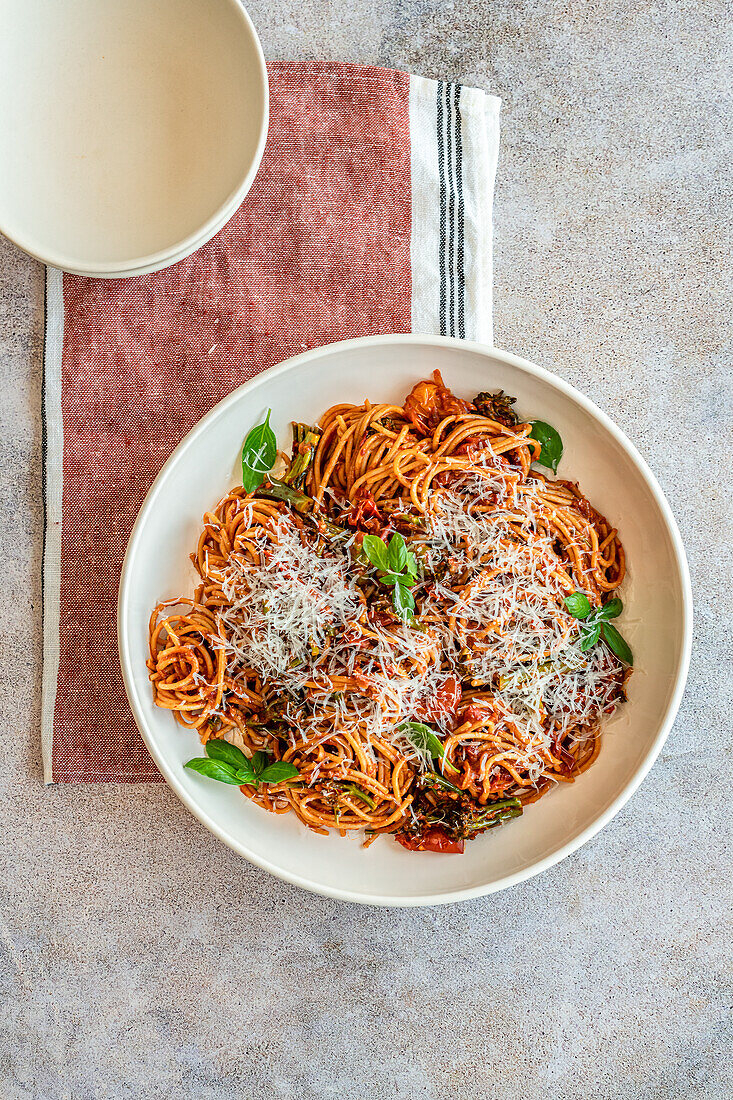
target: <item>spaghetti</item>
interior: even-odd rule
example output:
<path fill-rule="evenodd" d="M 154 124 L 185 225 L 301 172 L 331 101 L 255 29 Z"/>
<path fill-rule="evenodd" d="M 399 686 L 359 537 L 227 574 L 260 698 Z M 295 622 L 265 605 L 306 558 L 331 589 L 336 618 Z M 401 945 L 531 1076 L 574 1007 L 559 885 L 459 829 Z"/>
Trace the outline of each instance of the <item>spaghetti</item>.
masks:
<path fill-rule="evenodd" d="M 568 609 L 572 595 L 599 617 L 625 576 L 624 552 L 616 531 L 571 482 L 550 479 L 536 469 L 542 448 L 502 394 L 481 394 L 471 402 L 453 396 L 438 374 L 416 385 L 403 404 L 334 405 L 314 428 L 294 424 L 294 452 L 281 479 L 267 475 L 253 492 L 234 487 L 205 518 L 193 560 L 200 582 L 193 597 L 162 602 L 151 615 L 149 672 L 155 701 L 210 747 L 222 739 L 242 750 L 243 758 L 287 763 L 289 777 L 276 782 L 241 782 L 242 792 L 271 813 L 293 812 L 315 832 L 366 830 L 366 843 L 386 832 L 412 850 L 462 851 L 465 841 L 515 816 L 559 782 L 571 782 L 597 759 L 602 721 L 624 699 L 629 669 L 603 640 Z"/>

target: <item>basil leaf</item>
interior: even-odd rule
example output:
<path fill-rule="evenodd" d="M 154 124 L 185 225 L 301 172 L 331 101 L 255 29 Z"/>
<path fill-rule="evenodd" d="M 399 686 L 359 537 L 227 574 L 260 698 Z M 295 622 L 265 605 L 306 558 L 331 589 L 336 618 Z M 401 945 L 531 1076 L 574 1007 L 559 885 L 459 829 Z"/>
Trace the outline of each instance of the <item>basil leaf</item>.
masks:
<path fill-rule="evenodd" d="M 417 563 L 414 553 L 408 552 L 406 566 L 405 568 L 407 573 L 416 581 L 418 576 Z"/>
<path fill-rule="evenodd" d="M 620 598 L 614 598 L 606 603 L 597 613 L 597 619 L 603 621 L 618 617 L 621 613 L 623 609 L 623 604 Z"/>
<path fill-rule="evenodd" d="M 346 788 L 347 792 L 364 802 L 373 810 L 375 806 L 375 802 L 373 796 L 360 788 L 355 784 L 351 783 Z"/>
<path fill-rule="evenodd" d="M 262 773 L 267 764 L 268 754 L 262 750 L 258 750 L 253 753 L 251 764 L 252 771 L 255 777 L 259 777 Z"/>
<path fill-rule="evenodd" d="M 300 775 L 298 768 L 288 762 L 280 761 L 276 761 L 265 768 L 262 772 L 259 777 L 260 782 L 270 784 L 276 784 L 288 779 L 294 778 Z"/>
<path fill-rule="evenodd" d="M 627 644 L 617 629 L 608 622 L 604 622 L 601 627 L 601 631 L 603 639 L 610 649 L 621 661 L 633 667 L 633 657 L 632 652 Z"/>
<path fill-rule="evenodd" d="M 388 554 L 389 570 L 395 572 L 403 572 L 407 563 L 407 551 L 404 538 L 399 532 L 395 532 L 392 536 L 389 545 Z"/>
<path fill-rule="evenodd" d="M 207 758 L 195 758 L 185 763 L 184 767 L 197 772 L 209 778 L 228 784 L 239 786 L 248 781 L 240 777 L 244 772 L 238 772 L 230 765 L 221 761 Z"/>
<path fill-rule="evenodd" d="M 234 769 L 243 768 L 247 769 L 251 767 L 250 761 L 240 749 L 233 745 L 222 739 L 211 739 L 205 746 L 205 751 L 208 757 L 213 760 L 217 760 L 231 765 Z"/>
<path fill-rule="evenodd" d="M 600 624 L 596 624 L 581 633 L 581 651 L 585 652 L 595 646 L 600 638 L 601 628 Z"/>
<path fill-rule="evenodd" d="M 386 586 L 392 586 L 403 583 L 405 579 L 402 573 L 397 573 L 389 572 L 381 575 L 379 579 L 382 584 Z"/>
<path fill-rule="evenodd" d="M 259 779 L 250 767 L 249 769 L 238 769 L 236 775 L 240 785 L 245 785 L 257 787 L 259 783 Z"/>
<path fill-rule="evenodd" d="M 529 436 L 541 444 L 540 458 L 534 460 L 539 464 L 551 469 L 553 473 L 557 473 L 557 468 L 563 454 L 563 445 L 561 437 L 555 428 L 543 421 L 538 420 L 530 422 L 533 426 Z"/>
<path fill-rule="evenodd" d="M 268 410 L 265 421 L 261 424 L 254 427 L 248 434 L 244 442 L 242 453 L 242 462 L 243 486 L 247 492 L 253 492 L 262 482 L 264 476 L 273 466 L 277 457 L 277 443 L 275 435 L 269 425 L 271 409 Z"/>
<path fill-rule="evenodd" d="M 580 592 L 576 592 L 564 599 L 564 604 L 567 610 L 577 619 L 582 620 L 586 619 L 592 610 L 592 606 L 587 596 Z"/>
<path fill-rule="evenodd" d="M 385 572 L 390 571 L 390 567 L 387 547 L 384 542 L 379 536 L 371 534 L 366 534 L 363 539 L 362 546 L 371 564 Z"/>
<path fill-rule="evenodd" d="M 445 747 L 431 728 L 424 723 L 409 721 L 404 723 L 399 727 L 409 741 L 418 752 L 436 759 L 443 760 L 445 752 Z"/>
<path fill-rule="evenodd" d="M 392 586 L 398 584 L 406 588 L 411 588 L 415 586 L 417 582 L 416 578 L 407 574 L 397 573 L 390 572 L 382 575 L 379 580 L 383 585 Z"/>
<path fill-rule="evenodd" d="M 408 587 L 405 587 L 402 583 L 397 583 L 394 588 L 393 595 L 393 608 L 404 617 L 409 618 L 414 610 L 415 606 L 414 598 Z"/>

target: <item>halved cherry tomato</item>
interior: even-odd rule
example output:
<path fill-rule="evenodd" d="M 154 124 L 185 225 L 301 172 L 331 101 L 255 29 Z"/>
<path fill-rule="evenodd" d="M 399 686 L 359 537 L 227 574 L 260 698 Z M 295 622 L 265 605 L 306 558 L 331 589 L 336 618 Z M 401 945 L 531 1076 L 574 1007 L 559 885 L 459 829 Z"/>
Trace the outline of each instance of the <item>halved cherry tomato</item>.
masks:
<path fill-rule="evenodd" d="M 410 836 L 399 834 L 395 837 L 402 846 L 411 851 L 428 851 L 447 854 L 463 854 L 465 843 L 463 839 L 452 839 L 439 826 L 431 826 L 424 830 L 420 836 Z"/>
<path fill-rule="evenodd" d="M 448 676 L 443 684 L 434 695 L 418 704 L 415 712 L 419 720 L 429 722 L 435 722 L 452 717 L 455 713 L 462 697 L 462 688 L 460 680 L 454 676 Z"/>
<path fill-rule="evenodd" d="M 385 526 L 385 520 L 380 511 L 371 492 L 363 489 L 359 494 L 358 498 L 351 506 L 346 516 L 346 520 L 349 525 L 369 533 L 380 534 Z"/>
<path fill-rule="evenodd" d="M 472 404 L 456 397 L 444 384 L 440 372 L 436 370 L 433 374 L 434 382 L 422 381 L 417 383 L 405 401 L 404 410 L 406 416 L 424 436 L 437 426 L 441 420 L 450 415 L 459 415 L 468 411 L 475 411 Z"/>

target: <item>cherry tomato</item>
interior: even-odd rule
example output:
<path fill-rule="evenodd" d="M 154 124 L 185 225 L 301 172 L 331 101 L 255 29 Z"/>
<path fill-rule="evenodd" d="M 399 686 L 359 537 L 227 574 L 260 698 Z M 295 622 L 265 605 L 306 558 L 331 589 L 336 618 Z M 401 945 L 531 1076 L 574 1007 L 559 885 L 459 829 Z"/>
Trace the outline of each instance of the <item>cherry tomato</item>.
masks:
<path fill-rule="evenodd" d="M 396 839 L 402 846 L 411 851 L 428 851 L 447 854 L 462 854 L 464 850 L 464 839 L 452 839 L 439 826 L 430 826 L 419 836 L 396 835 Z"/>

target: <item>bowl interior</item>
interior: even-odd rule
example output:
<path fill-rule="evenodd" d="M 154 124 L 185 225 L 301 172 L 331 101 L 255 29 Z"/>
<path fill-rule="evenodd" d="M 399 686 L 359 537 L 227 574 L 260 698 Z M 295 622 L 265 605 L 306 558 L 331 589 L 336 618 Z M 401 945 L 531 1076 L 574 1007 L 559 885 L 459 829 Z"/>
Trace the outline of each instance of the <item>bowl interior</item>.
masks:
<path fill-rule="evenodd" d="M 657 486 L 624 437 L 582 397 L 545 372 L 512 357 L 444 339 L 382 337 L 317 350 L 263 374 L 224 401 L 198 425 L 166 464 L 140 515 L 129 546 L 120 597 L 120 646 L 126 684 L 135 716 L 158 766 L 193 812 L 235 849 L 274 873 L 322 893 L 385 904 L 427 903 L 484 893 L 531 875 L 566 854 L 599 828 L 622 803 L 651 764 L 671 723 L 684 677 L 689 639 L 688 582 L 678 534 Z M 272 816 L 249 803 L 239 792 L 182 769 L 184 761 L 197 753 L 197 739 L 152 704 L 145 665 L 149 614 L 159 600 L 192 591 L 194 576 L 187 556 L 196 544 L 202 515 L 236 480 L 242 438 L 270 406 L 280 445 L 289 443 L 289 420 L 315 420 L 332 402 L 398 399 L 436 367 L 458 395 L 471 396 L 481 389 L 500 388 L 515 396 L 521 416 L 547 420 L 559 429 L 566 447 L 558 475 L 577 480 L 595 505 L 618 526 L 629 560 L 629 576 L 622 590 L 626 610 L 620 622 L 636 656 L 629 701 L 608 725 L 599 761 L 573 785 L 561 785 L 517 819 L 469 844 L 463 857 L 408 853 L 391 839 L 381 838 L 365 851 L 357 838 L 321 837 L 307 831 L 293 816 Z"/>
<path fill-rule="evenodd" d="M 0 229 L 21 247 L 59 268 L 90 271 L 131 267 L 198 239 L 238 194 L 259 159 L 266 129 L 266 75 L 258 41 L 239 0 L 116 0 L 115 4 L 96 0 L 8 0 L 3 6 L 3 31 L 0 42 Z"/>

